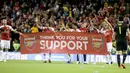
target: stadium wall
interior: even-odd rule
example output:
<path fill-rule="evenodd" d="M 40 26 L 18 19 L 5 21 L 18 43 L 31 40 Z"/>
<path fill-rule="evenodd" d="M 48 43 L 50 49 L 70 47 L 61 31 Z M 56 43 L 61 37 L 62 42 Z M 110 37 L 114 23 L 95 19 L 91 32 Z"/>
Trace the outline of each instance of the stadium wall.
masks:
<path fill-rule="evenodd" d="M 22 54 L 19 52 L 9 52 L 8 55 L 7 59 L 8 58 L 10 60 L 44 60 L 43 55 L 42 53 L 38 54 Z M 87 61 L 90 62 L 94 62 L 92 61 L 96 60 L 96 62 L 106 62 L 106 56 L 102 55 L 87 55 Z M 65 61 L 65 63 L 68 59 L 68 55 L 66 54 L 52 54 L 51 59 L 53 61 Z M 74 61 L 75 63 L 77 56 L 76 54 L 75 54 L 71 54 L 72 61 Z M 112 55 L 113 62 L 116 63 L 117 59 L 116 61 L 116 55 Z M 126 61 L 126 63 L 130 63 L 130 55 L 128 55 Z M 80 57 L 80 61 L 84 62 L 83 61 L 83 55 L 80 54 L 79 57 Z M 46 58 L 48 58 L 49 57 L 47 53 Z M 123 56 L 120 57 L 123 58 Z"/>

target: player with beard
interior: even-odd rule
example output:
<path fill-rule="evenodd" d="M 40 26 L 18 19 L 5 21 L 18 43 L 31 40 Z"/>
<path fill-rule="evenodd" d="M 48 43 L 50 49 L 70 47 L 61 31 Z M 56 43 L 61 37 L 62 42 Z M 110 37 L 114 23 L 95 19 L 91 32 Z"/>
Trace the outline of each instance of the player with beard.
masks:
<path fill-rule="evenodd" d="M 0 26 L 0 29 L 4 30 L 3 31 L 1 34 L 1 46 L 2 50 L 0 52 L 0 61 L 2 61 L 6 62 L 7 61 L 8 49 L 10 49 L 10 30 L 16 33 L 19 33 L 21 35 L 23 34 L 13 29 L 11 26 L 7 25 L 7 19 L 3 19 L 2 22 L 3 25 Z M 4 55 L 3 50 L 5 50 L 5 54 Z"/>

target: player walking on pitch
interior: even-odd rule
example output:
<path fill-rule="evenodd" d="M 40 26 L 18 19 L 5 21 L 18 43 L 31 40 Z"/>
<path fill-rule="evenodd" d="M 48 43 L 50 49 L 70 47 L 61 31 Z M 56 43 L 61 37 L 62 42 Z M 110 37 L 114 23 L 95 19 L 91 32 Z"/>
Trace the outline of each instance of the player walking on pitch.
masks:
<path fill-rule="evenodd" d="M 119 19 L 118 23 L 114 29 L 114 33 L 115 31 L 114 35 L 116 42 L 116 48 L 117 60 L 118 66 L 119 68 L 123 67 L 125 69 L 126 68 L 124 62 L 125 64 L 125 62 L 127 55 L 127 45 L 128 45 L 126 36 L 127 34 L 130 35 L 130 33 L 128 27 L 128 26 L 123 23 L 123 17 L 119 17 Z M 120 64 L 120 55 L 123 54 L 123 57 L 122 64 Z"/>
<path fill-rule="evenodd" d="M 0 52 L 0 61 L 2 61 L 6 62 L 8 53 L 8 49 L 10 49 L 10 30 L 16 33 L 19 33 L 21 35 L 23 34 L 13 29 L 11 26 L 7 25 L 7 21 L 8 20 L 4 19 L 3 18 L 2 23 L 4 25 L 0 26 L 0 29 L 4 30 L 3 31 L 1 34 L 1 46 L 2 50 Z M 5 55 L 3 52 L 4 48 L 5 50 Z"/>

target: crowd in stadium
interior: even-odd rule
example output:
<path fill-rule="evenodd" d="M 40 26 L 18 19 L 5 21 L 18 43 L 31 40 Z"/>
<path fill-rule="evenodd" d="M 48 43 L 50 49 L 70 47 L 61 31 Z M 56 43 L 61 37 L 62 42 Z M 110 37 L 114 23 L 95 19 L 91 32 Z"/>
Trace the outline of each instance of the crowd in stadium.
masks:
<path fill-rule="evenodd" d="M 8 0 L 4 2 L 2 8 L 1 6 L 0 15 L 0 21 L 1 19 L 0 25 L 2 25 L 2 19 L 4 18 L 8 19 L 7 24 L 12 26 L 15 29 L 23 33 L 30 33 L 43 32 L 47 30 L 49 30 L 47 29 L 43 30 L 38 27 L 50 27 L 54 29 L 53 31 L 71 31 L 71 29 L 79 29 L 84 32 L 95 32 L 93 33 L 97 32 L 97 29 L 100 29 L 105 27 L 105 22 L 103 21 L 107 20 L 112 26 L 113 27 L 115 26 L 118 18 L 121 15 L 125 16 L 124 21 L 124 23 L 130 24 L 130 19 L 129 21 L 130 15 L 130 6 L 127 0 L 123 1 L 124 0 L 101 0 L 103 1 L 97 0 L 87 0 L 79 1 L 79 3 L 75 4 L 71 2 L 68 0 L 17 0 Z M 16 41 L 19 39 L 19 35 L 14 33 L 12 33 L 11 36 L 13 36 L 12 39 L 12 41 Z M 52 31 L 52 29 L 49 29 L 50 30 Z M 15 34 L 15 38 L 14 36 Z"/>

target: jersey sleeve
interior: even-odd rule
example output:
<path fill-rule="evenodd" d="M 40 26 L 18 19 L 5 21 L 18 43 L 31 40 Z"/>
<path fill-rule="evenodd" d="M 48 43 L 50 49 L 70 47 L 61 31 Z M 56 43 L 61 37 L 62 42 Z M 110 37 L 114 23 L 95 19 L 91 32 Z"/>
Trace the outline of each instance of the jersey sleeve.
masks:
<path fill-rule="evenodd" d="M 3 24 L 1 27 L 0 25 L 0 29 L 4 27 Z"/>

